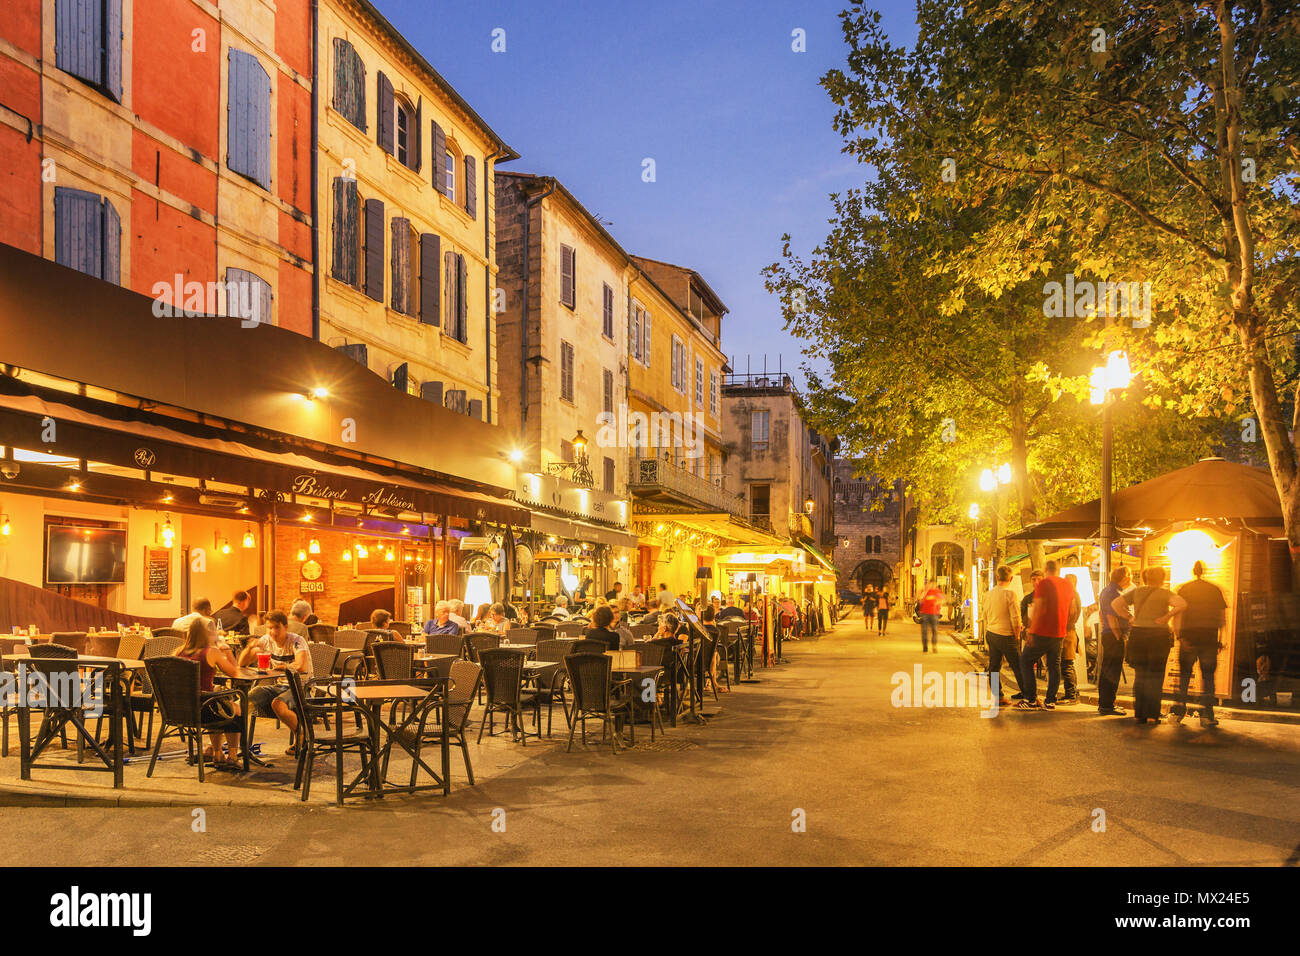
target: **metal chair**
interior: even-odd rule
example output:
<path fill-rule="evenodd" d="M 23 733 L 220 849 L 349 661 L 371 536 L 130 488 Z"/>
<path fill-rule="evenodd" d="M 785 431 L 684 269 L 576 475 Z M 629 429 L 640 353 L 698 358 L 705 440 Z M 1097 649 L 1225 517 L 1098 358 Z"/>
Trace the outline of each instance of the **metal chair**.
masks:
<path fill-rule="evenodd" d="M 537 735 L 540 739 L 540 715 L 541 695 L 534 691 L 524 691 L 522 686 L 523 652 L 506 649 L 485 649 L 479 654 L 486 688 L 486 707 L 481 723 L 479 739 L 481 744 L 484 729 L 488 729 L 490 737 L 495 712 L 507 713 L 507 727 L 512 730 L 512 740 L 516 737 L 526 746 L 526 735 L 521 725 L 522 710 L 526 705 L 534 710 Z"/>
<path fill-rule="evenodd" d="M 35 660 L 74 660 L 78 655 L 74 648 L 56 643 L 39 643 L 28 646 L 28 655 Z M 56 708 L 46 708 L 41 730 L 45 730 L 47 724 L 53 719 L 58 729 L 63 749 L 67 749 L 66 725 L 71 717 L 55 717 Z M 47 667 L 34 664 L 33 669 L 44 675 L 46 679 L 59 678 L 66 680 L 69 673 L 77 673 L 75 666 L 70 670 L 66 667 Z"/>
<path fill-rule="evenodd" d="M 481 663 L 480 655 L 482 651 L 499 649 L 500 639 L 498 635 L 487 633 L 476 633 L 469 636 L 467 640 L 470 661 L 474 663 Z"/>
<path fill-rule="evenodd" d="M 334 635 L 337 629 L 335 625 L 319 623 L 308 625 L 309 639 L 312 642 L 321 643 L 330 645 L 334 645 Z"/>
<path fill-rule="evenodd" d="M 574 641 L 571 653 L 578 654 L 605 654 L 610 648 L 606 642 L 598 640 L 584 638 Z"/>
<path fill-rule="evenodd" d="M 365 661 L 365 649 L 367 645 L 368 635 L 363 631 L 345 628 L 340 628 L 335 630 L 333 643 L 340 651 L 339 666 L 340 672 L 347 676 L 350 670 L 354 675 L 359 673 L 358 668 L 364 669 Z M 351 662 L 360 659 L 360 665 Z"/>
<path fill-rule="evenodd" d="M 146 659 L 145 666 L 160 715 L 159 733 L 155 743 L 146 776 L 152 776 L 163 741 L 174 734 L 185 741 L 188 752 L 197 762 L 199 782 L 204 782 L 203 733 L 240 733 L 244 772 L 249 769 L 246 716 L 249 712 L 247 694 L 243 688 L 201 693 L 201 670 L 199 662 L 171 656 Z M 240 702 L 240 717 L 214 712 L 214 705 L 223 700 Z"/>
<path fill-rule="evenodd" d="M 483 669 L 480 665 L 465 661 L 456 661 L 452 663 L 442 708 L 442 723 L 429 724 L 430 712 L 437 709 L 437 705 L 423 709 L 413 730 L 407 730 L 400 735 L 409 743 L 414 743 L 417 759 L 425 743 L 440 744 L 445 733 L 449 744 L 456 743 L 460 746 L 470 787 L 475 785 L 465 729 L 471 726 L 471 711 L 483 679 Z M 418 763 L 413 759 L 411 786 L 415 785 Z M 450 792 L 449 767 L 444 790 Z"/>
<path fill-rule="evenodd" d="M 71 648 L 76 653 L 80 654 L 85 652 L 88 637 L 87 632 L 55 632 L 51 633 L 52 643 Z"/>
<path fill-rule="evenodd" d="M 336 798 L 339 805 L 344 803 L 343 763 L 345 754 L 355 752 L 360 756 L 363 774 L 373 773 L 375 756 L 371 733 L 373 719 L 369 711 L 355 703 L 346 703 L 341 692 L 319 697 L 307 696 L 298 673 L 290 671 L 286 675 L 300 721 L 298 756 L 294 788 L 302 790 L 302 802 L 308 801 L 314 762 L 317 756 L 331 755 L 335 758 Z M 314 726 L 316 718 L 333 719 L 333 731 L 318 736 Z M 349 713 L 355 715 L 357 731 L 343 733 L 344 716 Z"/>
<path fill-rule="evenodd" d="M 116 656 L 125 660 L 140 660 L 143 653 L 146 638 L 142 634 L 130 633 L 123 635 L 119 642 Z"/>
<path fill-rule="evenodd" d="M 586 719 L 599 717 L 603 722 L 602 741 L 607 733 L 611 736 L 613 753 L 619 753 L 620 745 L 617 718 L 626 716 L 630 732 L 630 744 L 635 745 L 630 680 L 612 681 L 612 659 L 606 654 L 575 653 L 565 658 L 566 669 L 573 689 L 573 708 L 567 752 L 571 752 L 574 733 L 580 721 L 582 725 L 582 746 L 586 747 Z"/>

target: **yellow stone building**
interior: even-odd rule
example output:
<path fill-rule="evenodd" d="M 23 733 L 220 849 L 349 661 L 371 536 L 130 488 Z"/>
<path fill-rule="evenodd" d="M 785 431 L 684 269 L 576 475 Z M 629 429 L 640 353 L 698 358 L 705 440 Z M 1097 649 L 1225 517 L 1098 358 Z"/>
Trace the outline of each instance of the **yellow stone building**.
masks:
<path fill-rule="evenodd" d="M 495 281 L 494 170 L 496 161 L 518 156 L 367 0 L 324 0 L 319 8 L 318 199 L 322 227 L 319 337 L 325 344 L 339 348 L 399 388 L 487 422 L 497 421 L 494 388 L 497 361 L 493 309 Z"/>

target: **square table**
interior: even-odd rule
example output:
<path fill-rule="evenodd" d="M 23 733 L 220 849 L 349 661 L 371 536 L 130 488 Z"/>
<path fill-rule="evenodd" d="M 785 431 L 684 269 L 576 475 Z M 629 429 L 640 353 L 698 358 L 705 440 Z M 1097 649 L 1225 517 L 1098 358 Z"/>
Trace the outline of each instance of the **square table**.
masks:
<path fill-rule="evenodd" d="M 386 793 L 411 792 L 441 788 L 446 795 L 450 793 L 450 759 L 448 737 L 445 731 L 441 736 L 440 746 L 442 775 L 435 773 L 399 735 L 414 722 L 417 711 L 413 708 L 404 721 L 395 728 L 384 722 L 382 716 L 384 702 L 403 700 L 423 701 L 434 688 L 399 682 L 392 683 L 378 681 L 351 684 L 343 694 L 344 703 L 357 703 L 369 713 L 373 760 L 372 772 L 368 774 L 363 770 L 344 791 L 349 794 L 369 775 L 369 794 L 381 797 Z M 385 767 L 395 741 L 410 755 L 415 764 L 412 769 L 413 783 L 405 786 L 391 786 L 381 776 L 379 767 Z M 435 784 L 418 786 L 413 782 L 421 766 L 433 779 Z M 439 726 L 445 721 L 445 689 L 439 705 Z M 387 732 L 387 743 L 383 743 L 380 738 L 381 729 Z M 336 683 L 329 685 L 331 693 L 344 685 Z"/>

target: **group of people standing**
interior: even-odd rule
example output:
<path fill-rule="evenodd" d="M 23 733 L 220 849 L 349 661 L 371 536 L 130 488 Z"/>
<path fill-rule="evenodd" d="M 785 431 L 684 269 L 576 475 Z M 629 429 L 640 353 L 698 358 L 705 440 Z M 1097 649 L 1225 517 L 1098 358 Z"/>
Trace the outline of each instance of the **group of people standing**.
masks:
<path fill-rule="evenodd" d="M 1193 578 L 1174 593 L 1165 587 L 1165 570 L 1159 566 L 1145 569 L 1140 587 L 1132 587 L 1131 573 L 1127 567 L 1115 567 L 1097 601 L 1101 643 L 1098 676 L 1099 715 L 1126 716 L 1115 700 L 1126 660 L 1133 669 L 1134 718 L 1140 725 L 1160 720 L 1163 683 L 1169 653 L 1177 641 L 1180 661 L 1178 698 L 1169 715 L 1177 722 L 1186 715 L 1187 695 L 1194 666 L 1200 668 L 1202 687 L 1200 719 L 1203 726 L 1218 725 L 1213 713 L 1215 671 L 1227 604 L 1221 589 L 1204 579 L 1205 567 L 1199 560 L 1193 567 Z M 1078 650 L 1077 623 L 1082 611 L 1073 578 L 1061 576 L 1056 561 L 1047 561 L 1044 571 L 1031 574 L 1032 589 L 1017 606 L 1011 567 L 998 567 L 995 586 L 983 597 L 982 617 L 989 654 L 988 674 L 999 674 L 1006 663 L 1020 691 L 1009 698 L 1000 692 L 1000 703 L 1022 710 L 1054 710 L 1057 705 L 1078 702 L 1074 663 Z M 1044 661 L 1048 681 L 1045 699 L 1039 704 L 1036 671 L 1039 660 Z M 1063 682 L 1065 694 L 1057 698 Z"/>
<path fill-rule="evenodd" d="M 892 601 L 889 590 L 883 586 L 877 590 L 874 585 L 869 584 L 865 587 L 862 599 L 863 616 L 867 632 L 877 632 L 882 635 L 886 632 Z"/>

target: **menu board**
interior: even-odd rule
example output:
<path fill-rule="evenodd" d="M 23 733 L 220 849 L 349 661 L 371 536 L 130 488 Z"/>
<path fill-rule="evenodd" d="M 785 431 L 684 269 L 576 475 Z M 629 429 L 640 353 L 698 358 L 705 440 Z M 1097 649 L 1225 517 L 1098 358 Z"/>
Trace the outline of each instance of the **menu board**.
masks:
<path fill-rule="evenodd" d="M 172 563 L 172 550 L 164 547 L 152 547 L 146 545 L 144 549 L 144 600 L 170 600 L 172 596 L 171 571 Z"/>
<path fill-rule="evenodd" d="M 1214 584 L 1222 590 L 1227 606 L 1224 626 L 1221 633 L 1214 692 L 1219 698 L 1233 698 L 1233 668 L 1237 613 L 1237 589 L 1241 542 L 1238 536 L 1207 525 L 1190 525 L 1169 530 L 1145 540 L 1143 568 L 1159 566 L 1166 570 L 1165 586 L 1174 592 L 1193 578 L 1192 566 L 1199 559 L 1205 566 L 1204 580 Z M 1180 670 L 1179 644 L 1175 641 L 1166 664 L 1164 693 L 1177 693 Z M 1194 665 L 1188 694 L 1194 696 L 1201 694 L 1201 678 L 1199 666 Z"/>

